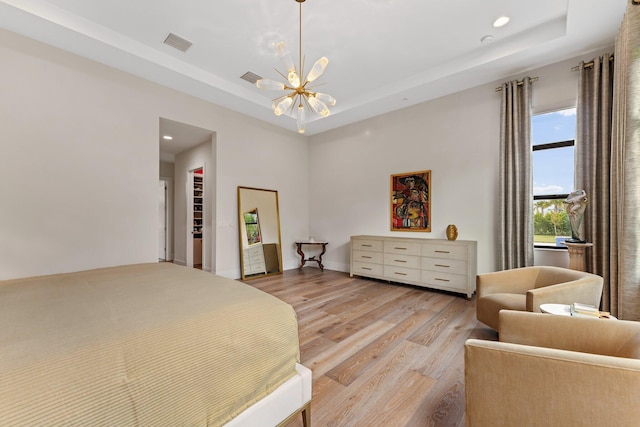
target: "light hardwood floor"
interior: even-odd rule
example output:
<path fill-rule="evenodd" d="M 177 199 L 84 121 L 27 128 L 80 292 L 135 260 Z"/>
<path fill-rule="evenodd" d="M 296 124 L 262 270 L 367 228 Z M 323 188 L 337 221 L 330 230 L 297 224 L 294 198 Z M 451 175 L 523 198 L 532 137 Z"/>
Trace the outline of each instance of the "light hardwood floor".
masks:
<path fill-rule="evenodd" d="M 302 364 L 313 370 L 312 427 L 337 426 L 464 426 L 464 382 L 463 344 L 468 337 L 497 340 L 496 332 L 478 322 L 475 316 L 475 296 L 469 301 L 463 296 L 362 278 L 351 278 L 345 273 L 306 267 L 301 270 L 290 270 L 281 275 L 267 277 L 246 282 L 293 305 L 298 317 Z M 301 418 L 295 418 L 286 427 L 302 426 Z"/>

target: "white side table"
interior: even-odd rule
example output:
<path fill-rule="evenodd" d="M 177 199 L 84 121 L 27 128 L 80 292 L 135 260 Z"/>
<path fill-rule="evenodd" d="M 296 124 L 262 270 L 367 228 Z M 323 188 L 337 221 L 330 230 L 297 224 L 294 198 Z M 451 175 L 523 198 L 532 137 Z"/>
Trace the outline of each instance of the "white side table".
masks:
<path fill-rule="evenodd" d="M 570 305 L 564 304 L 548 303 L 546 304 L 541 304 L 540 307 L 541 312 L 551 314 L 557 315 L 570 316 Z"/>
<path fill-rule="evenodd" d="M 556 315 L 571 316 L 570 309 L 570 305 L 566 304 L 547 303 L 545 304 L 541 304 L 540 307 L 541 312 Z M 617 318 L 613 316 L 609 315 L 607 318 L 617 320 Z"/>

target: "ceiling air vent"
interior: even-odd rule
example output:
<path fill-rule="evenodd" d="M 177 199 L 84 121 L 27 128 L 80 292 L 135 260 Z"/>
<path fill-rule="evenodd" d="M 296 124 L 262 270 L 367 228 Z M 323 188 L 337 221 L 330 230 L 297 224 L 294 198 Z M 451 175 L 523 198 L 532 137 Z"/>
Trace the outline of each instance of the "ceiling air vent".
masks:
<path fill-rule="evenodd" d="M 262 77 L 252 72 L 246 72 L 245 74 L 240 77 L 240 78 L 253 84 L 255 84 L 257 81 L 258 80 L 262 79 Z"/>
<path fill-rule="evenodd" d="M 163 42 L 170 46 L 183 52 L 185 52 L 192 46 L 192 42 L 189 41 L 173 33 L 170 33 Z"/>

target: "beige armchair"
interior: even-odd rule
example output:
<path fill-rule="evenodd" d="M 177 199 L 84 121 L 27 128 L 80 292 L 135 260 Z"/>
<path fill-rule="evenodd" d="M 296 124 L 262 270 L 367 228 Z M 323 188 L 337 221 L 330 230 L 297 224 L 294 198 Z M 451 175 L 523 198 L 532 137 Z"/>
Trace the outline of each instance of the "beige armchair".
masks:
<path fill-rule="evenodd" d="M 599 306 L 602 293 L 603 281 L 602 277 L 589 273 L 557 267 L 545 266 L 533 266 L 478 275 L 476 288 L 477 296 L 476 311 L 478 320 L 498 331 L 498 314 L 501 309 L 535 312 L 540 312 L 540 305 L 546 303 L 570 304 L 576 302 L 592 305 Z"/>
<path fill-rule="evenodd" d="M 465 385 L 466 423 L 467 427 L 482 426 L 638 426 L 640 421 L 640 322 L 561 316 L 503 310 L 500 314 L 499 342 L 470 339 L 465 342 Z"/>

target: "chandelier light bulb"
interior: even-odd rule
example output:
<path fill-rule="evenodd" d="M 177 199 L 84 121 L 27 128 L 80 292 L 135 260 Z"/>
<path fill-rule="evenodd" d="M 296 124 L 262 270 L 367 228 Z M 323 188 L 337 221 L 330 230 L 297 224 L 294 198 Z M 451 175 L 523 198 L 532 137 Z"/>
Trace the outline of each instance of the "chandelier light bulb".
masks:
<path fill-rule="evenodd" d="M 286 45 L 285 41 L 281 41 L 276 45 L 278 54 L 282 60 L 288 73 L 295 72 L 296 70 L 291 54 Z"/>
<path fill-rule="evenodd" d="M 335 106 L 336 104 L 336 99 L 331 96 L 327 94 L 321 93 L 317 93 L 316 92 L 315 97 L 316 98 L 324 103 L 329 106 Z"/>
<path fill-rule="evenodd" d="M 298 132 L 302 134 L 303 133 L 305 132 L 305 111 L 304 107 L 301 103 L 298 107 L 297 114 L 297 122 Z"/>
<path fill-rule="evenodd" d="M 274 113 L 278 116 L 282 115 L 291 105 L 293 101 L 294 100 L 290 97 L 288 96 L 283 99 L 279 101 L 276 100 L 273 107 Z"/>
<path fill-rule="evenodd" d="M 323 117 L 329 116 L 330 112 L 327 106 L 321 101 L 316 98 L 318 97 L 313 96 L 309 96 L 308 99 L 309 104 L 313 110 L 315 112 Z"/>
<path fill-rule="evenodd" d="M 329 61 L 327 57 L 323 57 L 315 62 L 308 75 L 306 79 L 308 82 L 312 82 L 322 75 Z"/>
<path fill-rule="evenodd" d="M 288 77 L 288 81 L 293 88 L 298 88 L 300 85 L 300 79 L 295 69 L 291 72 L 289 72 Z"/>
<path fill-rule="evenodd" d="M 285 89 L 285 85 L 283 83 L 268 79 L 261 79 L 256 81 L 256 86 L 261 89 L 268 90 L 283 90 Z"/>

